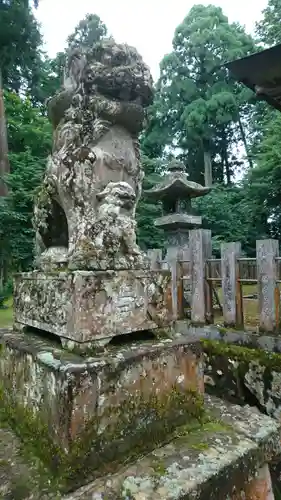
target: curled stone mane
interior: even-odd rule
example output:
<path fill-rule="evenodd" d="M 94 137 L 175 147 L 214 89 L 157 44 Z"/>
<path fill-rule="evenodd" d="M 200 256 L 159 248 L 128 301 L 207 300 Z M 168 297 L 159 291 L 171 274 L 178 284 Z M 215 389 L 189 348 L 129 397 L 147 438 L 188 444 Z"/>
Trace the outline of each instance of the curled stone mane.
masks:
<path fill-rule="evenodd" d="M 88 101 L 95 105 L 97 117 L 104 113 L 106 117 L 111 112 L 114 118 L 114 110 L 113 106 L 115 102 L 115 114 L 118 102 L 120 107 L 119 114 L 122 106 L 124 113 L 130 109 L 135 115 L 140 114 L 137 133 L 141 128 L 143 116 L 143 109 L 152 103 L 153 95 L 153 83 L 149 69 L 135 49 L 125 44 L 117 44 L 109 39 L 95 45 L 91 48 L 84 50 L 76 48 L 69 52 L 65 68 L 63 89 L 47 102 L 50 119 L 56 127 L 70 107 L 88 106 Z"/>

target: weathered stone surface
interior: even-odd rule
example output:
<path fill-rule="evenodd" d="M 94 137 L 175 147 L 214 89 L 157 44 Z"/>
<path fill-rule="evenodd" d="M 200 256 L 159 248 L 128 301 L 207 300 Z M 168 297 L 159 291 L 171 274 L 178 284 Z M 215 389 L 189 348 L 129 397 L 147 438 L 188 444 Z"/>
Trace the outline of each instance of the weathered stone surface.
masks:
<path fill-rule="evenodd" d="M 29 461 L 22 451 L 22 446 L 20 441 L 14 433 L 5 426 L 1 427 L 1 418 L 0 421 L 0 496 L 1 500 L 59 500 L 62 496 L 57 492 L 55 484 L 50 482 L 50 476 L 46 470 L 41 466 L 40 472 L 32 460 Z"/>
<path fill-rule="evenodd" d="M 278 424 L 272 425 L 271 419 L 261 420 L 259 412 L 253 413 L 249 419 L 249 409 L 242 409 L 227 405 L 216 399 L 206 397 L 207 407 L 213 419 L 208 418 L 201 424 L 195 424 L 178 427 L 177 439 L 173 438 L 167 446 L 156 450 L 145 459 L 120 469 L 118 473 L 91 483 L 64 497 L 60 492 L 59 477 L 55 478 L 44 468 L 43 463 L 32 455 L 32 447 L 23 447 L 13 432 L 0 426 L 0 497 L 6 500 L 68 500 L 72 499 L 95 500 L 108 499 L 106 500 L 128 499 L 133 500 L 159 498 L 151 495 L 150 487 L 153 482 L 161 485 L 160 494 L 170 494 L 160 498 L 179 499 L 183 481 L 187 477 L 187 486 L 193 490 L 191 494 L 180 496 L 181 500 L 195 498 L 202 500 L 273 500 L 270 476 L 267 463 L 258 468 L 259 462 L 272 459 L 278 451 Z M 255 443 L 260 450 L 259 460 L 257 449 L 252 450 Z M 225 459 L 219 458 L 219 454 L 226 455 Z M 188 480 L 193 475 L 194 479 L 192 483 Z M 106 496 L 101 495 L 106 489 Z M 222 454 L 220 446 L 224 446 Z M 221 419 L 226 419 L 225 425 Z"/>
<path fill-rule="evenodd" d="M 135 209 L 140 196 L 143 173 L 140 162 L 138 135 L 143 126 L 144 108 L 152 103 L 153 85 L 150 71 L 134 48 L 116 43 L 112 40 L 106 40 L 87 49 L 77 49 L 69 55 L 65 70 L 63 88 L 48 101 L 49 114 L 54 127 L 54 140 L 52 154 L 48 161 L 45 178 L 37 197 L 34 215 L 34 223 L 36 231 L 37 266 L 45 270 L 59 267 L 62 262 L 70 265 L 71 269 L 139 269 L 147 265 L 145 256 L 136 245 L 135 228 Z"/>
<path fill-rule="evenodd" d="M 203 196 L 209 192 L 211 188 L 202 186 L 195 182 L 188 180 L 186 172 L 186 166 L 174 158 L 167 167 L 167 173 L 162 179 L 162 181 L 150 189 L 145 191 L 145 194 L 153 200 L 160 200 L 162 203 L 163 215 L 155 220 L 155 225 L 164 230 L 166 243 L 166 247 L 176 247 L 181 248 L 188 245 L 189 233 L 189 229 L 195 228 L 202 225 L 202 217 L 197 215 L 192 214 L 191 199 L 196 197 Z"/>
<path fill-rule="evenodd" d="M 160 183 L 157 184 L 150 189 L 145 191 L 145 194 L 154 200 L 158 199 L 167 201 L 167 197 L 172 205 L 172 202 L 180 201 L 182 203 L 178 208 L 184 209 L 186 204 L 190 208 L 190 199 L 203 196 L 207 194 L 211 191 L 211 187 L 203 186 L 195 182 L 189 180 L 187 176 L 185 164 L 175 158 L 167 165 L 167 173 Z M 164 210 L 171 207 L 166 205 L 165 204 Z"/>
<path fill-rule="evenodd" d="M 49 115 L 54 127 L 54 141 L 52 154 L 49 158 L 43 183 L 37 194 L 34 212 L 34 225 L 36 233 L 36 267 L 40 272 L 24 274 L 16 278 L 15 293 L 15 326 L 25 325 L 35 327 L 59 335 L 65 344 L 70 342 L 85 343 L 109 341 L 113 336 L 167 325 L 172 322 L 172 315 L 168 309 L 169 273 L 158 270 L 154 272 L 149 272 L 149 259 L 136 243 L 136 228 L 135 211 L 141 192 L 143 173 L 140 162 L 138 134 L 142 128 L 144 117 L 144 108 L 152 103 L 152 80 L 150 72 L 135 49 L 126 45 L 117 44 L 112 40 L 106 40 L 89 48 L 77 49 L 68 56 L 63 87 L 48 103 Z"/>
<path fill-rule="evenodd" d="M 86 500 L 99 500 L 103 498 L 113 499 L 120 498 L 138 500 L 187 500 L 191 499 L 210 500 L 270 500 L 270 480 L 267 463 L 280 453 L 280 425 L 272 419 L 257 412 L 253 412 L 252 408 L 228 405 L 217 399 L 206 397 L 206 405 L 212 416 L 220 419 L 206 424 L 202 429 L 179 433 L 179 437 L 163 447 L 157 449 L 141 460 L 124 468 L 114 475 L 107 476 L 87 486 L 67 497 L 67 500 L 81 499 Z"/>
<path fill-rule="evenodd" d="M 237 280 L 239 277 L 237 274 L 238 268 L 237 263 L 237 259 L 241 254 L 241 243 L 224 243 L 221 247 L 221 261 L 223 301 L 223 313 L 224 321 L 227 326 L 241 326 L 243 319 L 239 316 L 237 296 Z"/>
<path fill-rule="evenodd" d="M 251 481 L 249 483 L 245 489 L 246 496 L 249 500 L 255 498 L 258 500 L 275 500 L 274 492 L 273 492 L 271 476 L 268 464 L 265 464 L 258 472 L 256 477 Z"/>
<path fill-rule="evenodd" d="M 217 341 L 205 340 L 203 345 L 205 360 L 205 382 L 207 391 L 232 401 L 236 401 L 242 403 L 249 402 L 257 406 L 269 415 L 280 420 L 281 414 L 281 355 L 276 353 L 271 353 L 258 349 L 235 345 Z"/>
<path fill-rule="evenodd" d="M 175 335 L 187 335 L 195 340 L 203 339 L 203 347 L 205 354 L 205 374 L 204 378 L 206 391 L 211 394 L 215 394 L 224 399 L 244 405 L 246 403 L 259 407 L 261 411 L 280 420 L 281 412 L 281 392 L 280 388 L 281 372 L 281 341 L 279 336 L 262 333 L 222 328 L 212 325 L 201 327 L 194 327 L 181 320 L 175 323 Z M 281 491 L 281 464 L 278 460 L 270 469 L 279 491 Z"/>
<path fill-rule="evenodd" d="M 207 316 L 207 294 L 205 276 L 206 260 L 212 257 L 211 231 L 199 229 L 190 231 L 190 251 L 191 273 L 191 319 L 193 323 L 205 323 Z"/>
<path fill-rule="evenodd" d="M 84 344 L 104 343 L 109 342 L 112 337 L 136 331 L 164 327 L 170 324 L 172 315 L 170 293 L 170 273 L 166 271 L 127 271 L 101 271 L 94 272 L 88 271 L 45 273 L 36 271 L 17 275 L 15 281 L 14 302 L 16 322 L 57 334 L 70 348 L 71 342 L 76 342 L 76 346 Z"/>
<path fill-rule="evenodd" d="M 23 437 L 35 438 L 49 444 L 50 449 L 42 451 L 53 466 L 62 468 L 63 474 L 71 466 L 73 478 L 83 483 L 86 474 L 99 474 L 98 468 L 109 461 L 114 468 L 115 462 L 143 450 L 151 449 L 161 441 L 169 438 L 170 431 L 178 425 L 202 414 L 202 402 L 199 395 L 204 392 L 202 358 L 198 343 L 165 340 L 121 347 L 112 347 L 103 353 L 84 358 L 67 352 L 50 342 L 33 335 L 5 333 L 2 338 L 0 365 L 1 408 L 8 413 L 8 418 L 19 427 L 18 432 Z"/>
<path fill-rule="evenodd" d="M 279 240 L 267 239 L 269 240 L 260 240 L 256 242 L 257 266 L 258 289 L 259 297 L 258 303 L 259 307 L 260 323 L 259 327 L 261 331 L 272 333 L 272 332 L 277 333 L 279 325 L 280 305 L 280 297 L 279 286 L 276 281 L 277 279 L 277 264 L 276 259 L 279 255 Z"/>
<path fill-rule="evenodd" d="M 230 343 L 252 347 L 265 350 L 270 352 L 281 353 L 281 339 L 279 336 L 272 334 L 266 334 L 265 332 L 249 331 L 241 330 L 234 328 L 226 328 L 219 325 L 210 325 L 198 326 L 190 325 L 187 321 L 179 320 L 174 323 L 175 334 L 179 334 L 180 336 L 187 335 L 197 339 L 221 340 L 227 343 Z"/>
<path fill-rule="evenodd" d="M 79 244 L 75 251 L 70 263 L 70 269 L 81 269 L 85 268 L 85 255 L 87 259 L 86 269 L 142 269 L 148 266 L 148 260 L 138 246 L 136 242 L 136 222 L 134 219 L 132 210 L 135 199 L 135 194 L 133 189 L 128 183 L 122 182 L 116 183 L 110 182 L 103 191 L 98 193 L 97 198 L 100 202 L 96 212 L 94 223 L 90 231 L 90 240 L 83 239 Z"/>
<path fill-rule="evenodd" d="M 162 258 L 162 249 L 148 249 L 147 254 L 149 261 L 150 269 L 155 270 L 157 270 L 161 268 Z"/>

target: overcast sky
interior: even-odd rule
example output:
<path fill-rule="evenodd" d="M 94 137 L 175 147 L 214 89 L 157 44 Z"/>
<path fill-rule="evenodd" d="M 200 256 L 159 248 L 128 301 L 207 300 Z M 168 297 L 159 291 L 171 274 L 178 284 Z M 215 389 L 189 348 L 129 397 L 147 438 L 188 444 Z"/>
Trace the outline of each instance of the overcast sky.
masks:
<path fill-rule="evenodd" d="M 106 25 L 111 35 L 119 42 L 126 42 L 130 45 L 135 46 L 151 69 L 154 79 L 158 77 L 158 71 L 159 63 L 163 56 L 171 50 L 171 43 L 175 29 L 182 21 L 195 2 L 190 0 L 69 0 L 40 0 L 37 12 L 37 17 L 40 22 L 45 41 L 45 47 L 50 56 L 54 56 L 59 51 L 64 49 L 67 36 L 72 32 L 79 21 L 84 18 L 87 13 L 96 13 Z M 252 32 L 256 21 L 260 19 L 262 10 L 267 5 L 267 0 L 222 0 L 218 1 L 200 1 L 196 3 L 207 5 L 211 3 L 221 6 L 231 22 L 237 21 L 246 26 L 248 31 Z"/>

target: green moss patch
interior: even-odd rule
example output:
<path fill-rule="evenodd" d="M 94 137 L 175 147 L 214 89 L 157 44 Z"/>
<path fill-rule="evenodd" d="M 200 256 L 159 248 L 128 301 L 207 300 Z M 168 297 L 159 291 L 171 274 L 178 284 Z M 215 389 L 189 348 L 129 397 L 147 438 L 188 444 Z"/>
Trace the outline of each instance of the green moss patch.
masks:
<path fill-rule="evenodd" d="M 221 398 L 237 404 L 247 404 L 258 407 L 260 411 L 267 413 L 270 417 L 275 417 L 279 414 L 281 406 L 281 354 L 275 353 L 252 347 L 247 347 L 226 343 L 222 341 L 206 340 L 202 340 L 203 347 L 205 358 L 205 383 L 206 391 Z"/>
<path fill-rule="evenodd" d="M 223 342 L 211 340 L 205 340 L 201 340 L 205 353 L 212 356 L 226 356 L 229 358 L 248 364 L 253 361 L 257 362 L 265 367 L 275 371 L 281 371 L 281 354 L 269 352 L 261 349 L 234 345 Z"/>
<path fill-rule="evenodd" d="M 68 453 L 52 439 L 47 425 L 40 414 L 35 415 L 30 408 L 25 408 L 12 399 L 8 391 L 2 389 L 1 394 L 0 421 L 8 423 L 22 441 L 24 452 L 35 459 L 39 459 L 38 463 L 45 475 L 47 469 L 57 489 L 65 491 L 79 486 L 87 481 L 106 473 L 115 471 L 119 466 L 140 456 L 169 441 L 177 435 L 177 426 L 183 424 L 189 419 L 200 425 L 204 417 L 203 398 L 192 392 L 181 392 L 176 387 L 160 399 L 153 395 L 146 399 L 140 398 L 130 398 L 115 408 L 109 407 L 101 417 L 91 419 L 84 430 L 80 437 L 70 444 Z M 103 432 L 99 433 L 101 418 L 106 425 Z"/>
<path fill-rule="evenodd" d="M 0 310 L 0 328 L 4 328 L 11 327 L 13 323 L 13 302 L 12 298 L 9 298 L 5 303 L 5 308 L 1 309 Z"/>

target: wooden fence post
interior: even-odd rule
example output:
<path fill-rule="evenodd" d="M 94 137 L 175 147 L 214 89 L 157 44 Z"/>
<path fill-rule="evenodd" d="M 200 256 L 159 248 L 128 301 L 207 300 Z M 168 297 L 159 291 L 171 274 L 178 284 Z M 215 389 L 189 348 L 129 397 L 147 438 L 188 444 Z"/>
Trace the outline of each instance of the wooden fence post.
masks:
<path fill-rule="evenodd" d="M 243 301 L 241 284 L 239 281 L 239 263 L 238 259 L 241 255 L 241 243 L 237 242 L 230 243 L 223 243 L 221 246 L 221 259 L 222 281 L 223 310 L 224 322 L 226 326 L 235 327 L 243 327 Z"/>
<path fill-rule="evenodd" d="M 280 302 L 279 285 L 276 281 L 278 277 L 277 272 L 278 267 L 276 259 L 279 255 L 279 244 L 278 240 L 270 239 L 260 240 L 256 242 L 257 264 L 258 297 L 259 305 L 260 327 L 260 331 L 270 332 L 274 332 L 278 331 L 279 325 L 279 314 Z"/>
<path fill-rule="evenodd" d="M 198 323 L 200 324 L 205 323 L 207 314 L 206 287 L 207 286 L 205 278 L 206 266 L 206 260 L 211 258 L 212 252 L 211 235 L 211 231 L 202 229 L 197 229 L 195 230 L 191 230 L 189 234 L 190 259 L 191 269 L 191 319 L 193 323 Z"/>

